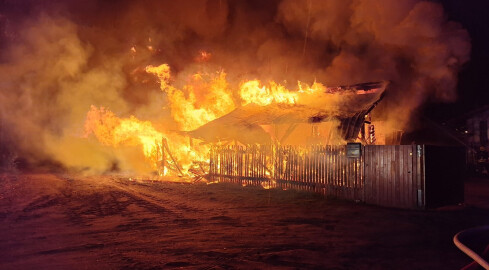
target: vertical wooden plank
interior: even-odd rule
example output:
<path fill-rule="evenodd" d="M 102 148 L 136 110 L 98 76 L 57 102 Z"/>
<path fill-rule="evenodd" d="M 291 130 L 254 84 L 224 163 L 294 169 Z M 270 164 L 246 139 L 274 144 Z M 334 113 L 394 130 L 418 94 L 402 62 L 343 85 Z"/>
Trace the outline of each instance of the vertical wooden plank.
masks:
<path fill-rule="evenodd" d="M 334 185 L 333 196 L 334 196 L 338 195 L 336 194 L 337 190 L 340 185 L 339 178 L 339 169 L 338 162 L 337 147 L 335 146 L 333 146 L 334 152 L 333 159 L 334 157 Z"/>
<path fill-rule="evenodd" d="M 223 165 L 222 158 L 223 160 L 222 153 L 222 152 L 220 148 L 219 147 L 219 152 L 218 154 L 220 167 L 219 165 L 219 175 L 222 175 L 223 169 Z"/>
<path fill-rule="evenodd" d="M 370 171 L 371 167 L 369 163 L 370 150 L 369 146 L 364 146 L 363 150 L 364 150 L 363 158 L 362 163 L 363 161 L 363 167 L 362 165 L 363 171 L 362 180 L 364 191 L 364 201 L 368 204 L 370 200 L 371 186 L 371 182 L 369 176 Z"/>
<path fill-rule="evenodd" d="M 242 146 L 238 145 L 236 147 L 236 173 L 237 175 L 240 179 L 244 179 L 243 178 L 241 167 L 241 162 L 242 158 L 241 151 L 241 147 Z"/>
<path fill-rule="evenodd" d="M 418 155 L 417 152 L 418 149 L 414 149 L 416 150 L 415 154 L 417 166 L 417 185 L 416 190 L 417 194 L 419 189 L 421 193 L 421 195 L 419 201 L 418 206 L 423 207 L 425 207 L 425 202 L 424 197 L 425 187 L 424 182 L 425 184 L 424 173 L 424 146 L 420 145 L 419 144 L 420 151 L 418 151 L 422 154 Z"/>
<path fill-rule="evenodd" d="M 333 147 L 334 146 L 329 146 L 329 177 L 330 183 L 329 181 L 330 189 L 330 195 L 332 195 L 332 192 L 331 194 L 334 184 L 334 169 L 335 171 L 334 164 Z"/>
<path fill-rule="evenodd" d="M 229 157 L 230 167 L 229 174 L 231 177 L 232 180 L 234 175 L 235 177 L 234 170 L 234 145 L 230 145 L 229 150 Z"/>
<path fill-rule="evenodd" d="M 290 179 L 288 180 L 293 181 L 295 180 L 295 173 L 294 173 L 296 158 L 295 160 L 295 155 L 294 151 L 290 145 L 289 148 L 291 156 L 290 171 L 289 169 L 290 177 L 289 175 Z"/>
<path fill-rule="evenodd" d="M 330 188 L 330 174 L 331 170 L 330 159 L 331 155 L 330 154 L 330 147 L 331 146 L 327 145 L 325 147 L 325 160 L 326 172 L 325 170 L 326 177 L 325 182 L 327 190 L 331 189 Z"/>
<path fill-rule="evenodd" d="M 370 183 L 369 190 L 370 188 L 370 193 L 369 202 L 374 203 L 376 202 L 374 198 L 377 197 L 376 190 L 377 192 L 377 177 L 375 174 L 375 163 L 374 159 L 373 150 L 374 150 L 372 146 L 368 146 L 369 156 L 369 173 L 368 177 L 366 174 L 365 179 Z"/>
<path fill-rule="evenodd" d="M 306 181 L 306 160 L 304 154 L 304 149 L 301 148 L 301 153 L 300 162 L 301 180 L 300 182 L 303 183 Z M 302 184 L 301 187 L 303 186 Z"/>
<path fill-rule="evenodd" d="M 401 180 L 400 190 L 402 202 L 403 207 L 410 208 L 409 202 L 408 191 L 408 185 L 407 185 L 409 177 L 411 173 L 407 168 L 409 153 L 407 150 L 409 149 L 402 145 L 400 147 L 399 145 L 400 151 L 400 165 L 401 163 L 400 172 L 400 182 Z"/>
<path fill-rule="evenodd" d="M 309 154 L 307 150 L 308 149 L 302 148 L 303 154 L 303 161 L 304 161 L 303 165 L 304 179 L 303 183 L 305 183 L 307 184 L 302 186 L 307 188 L 305 189 L 307 190 L 309 186 Z"/>
<path fill-rule="evenodd" d="M 258 146 L 254 146 L 254 175 L 253 180 L 257 179 L 259 176 L 259 169 L 258 165 L 259 159 L 259 151 Z"/>
<path fill-rule="evenodd" d="M 320 146 L 318 145 L 316 145 L 315 159 L 316 169 L 315 176 L 316 182 L 315 180 L 316 191 L 319 192 L 320 182 L 322 171 L 321 163 L 319 159 L 320 159 Z"/>
<path fill-rule="evenodd" d="M 408 171 L 406 169 L 406 165 L 407 163 L 405 147 L 401 146 L 399 146 L 400 151 L 399 152 L 400 166 L 399 170 L 400 188 L 400 192 L 401 202 L 403 206 L 404 207 L 408 207 L 407 192 L 406 180 L 409 175 Z"/>
<path fill-rule="evenodd" d="M 230 172 L 232 177 L 236 176 L 236 172 L 235 168 L 236 164 L 236 158 L 235 145 L 232 145 L 230 151 L 231 166 L 231 170 Z"/>
<path fill-rule="evenodd" d="M 401 206 L 405 205 L 404 186 L 404 157 L 402 149 L 402 146 L 396 146 L 396 156 L 398 163 L 398 167 L 396 175 L 397 182 L 396 191 L 397 197 Z"/>
<path fill-rule="evenodd" d="M 283 167 L 283 176 L 281 176 L 286 180 L 290 181 L 289 174 L 290 167 L 291 163 L 291 155 L 288 147 L 282 147 L 283 151 L 284 149 L 283 156 L 283 162 L 284 160 Z"/>
<path fill-rule="evenodd" d="M 320 147 L 321 146 L 317 145 L 314 147 L 316 148 L 315 155 L 315 188 L 318 193 L 320 190 L 320 185 L 322 170 L 320 159 Z"/>
<path fill-rule="evenodd" d="M 381 193 L 382 184 L 381 186 L 383 179 L 381 179 L 380 166 L 380 150 L 378 147 L 374 146 L 373 145 L 373 149 L 375 150 L 375 157 L 374 163 L 375 161 L 375 167 L 376 187 L 375 192 L 376 190 L 375 199 L 375 203 L 378 205 L 380 205 L 382 191 Z"/>
<path fill-rule="evenodd" d="M 390 169 L 388 165 L 388 148 L 384 147 L 380 147 L 382 148 L 382 167 L 384 181 L 383 196 L 383 206 L 387 206 L 389 202 L 389 182 L 390 180 L 388 176 L 389 170 Z"/>
<path fill-rule="evenodd" d="M 417 184 L 419 171 L 418 168 L 417 157 L 417 153 L 416 151 L 417 145 L 411 145 L 410 154 L 410 165 L 409 165 L 412 171 L 411 182 L 410 184 L 411 194 L 410 193 L 412 203 L 414 208 L 417 208 L 418 204 L 417 199 Z"/>
<path fill-rule="evenodd" d="M 375 152 L 374 153 L 375 148 L 373 146 L 369 146 L 371 153 L 371 169 L 370 167 L 371 173 L 370 180 L 372 184 L 372 186 L 371 193 L 372 191 L 371 202 L 374 203 L 378 203 L 376 199 L 377 197 L 378 199 L 378 189 L 379 189 L 378 185 L 379 179 L 377 173 L 376 167 L 377 165 Z"/>
<path fill-rule="evenodd" d="M 248 178 L 249 176 L 249 147 L 248 145 L 244 147 L 245 155 L 245 177 Z"/>
<path fill-rule="evenodd" d="M 342 182 L 342 191 L 344 198 L 348 198 L 347 179 L 347 169 L 348 169 L 346 165 L 346 156 L 343 152 L 343 147 L 340 146 L 341 156 L 340 155 L 341 159 L 340 158 L 341 164 Z"/>
<path fill-rule="evenodd" d="M 313 150 L 312 155 L 312 180 L 314 191 L 317 184 L 317 175 L 319 171 L 319 169 L 317 161 L 317 146 L 315 145 L 313 145 L 312 150 Z"/>
<path fill-rule="evenodd" d="M 322 145 L 321 148 L 320 163 L 321 161 L 321 185 L 323 189 L 323 191 L 326 183 L 326 164 L 326 146 Z"/>
<path fill-rule="evenodd" d="M 401 154 L 400 151 L 400 147 L 396 145 L 397 146 L 393 146 L 395 151 L 394 152 L 395 161 L 394 176 L 395 181 L 394 184 L 394 197 L 396 200 L 396 205 L 400 206 L 401 205 L 403 204 L 403 200 L 401 192 L 402 180 L 401 182 L 402 167 L 403 167 Z"/>
<path fill-rule="evenodd" d="M 367 177 L 369 168 L 368 161 L 368 147 L 369 146 L 365 145 L 362 150 L 362 164 L 360 168 L 361 168 L 362 172 L 361 180 L 363 187 L 363 201 L 367 203 L 368 203 L 369 190 L 368 187 L 369 182 Z"/>
<path fill-rule="evenodd" d="M 395 184 L 393 174 L 395 166 L 395 165 L 392 154 L 393 154 L 393 147 L 392 145 L 388 145 L 387 151 L 388 151 L 387 155 L 388 177 L 388 184 L 389 182 L 388 191 L 388 205 L 386 206 L 390 206 L 395 205 L 394 188 Z"/>
<path fill-rule="evenodd" d="M 415 190 L 416 184 L 416 180 L 417 170 L 415 160 L 416 152 L 414 151 L 416 147 L 415 145 L 411 145 L 409 150 L 408 148 L 409 153 L 408 164 L 408 169 L 411 170 L 411 174 L 409 180 L 408 178 L 409 184 L 409 198 L 412 208 L 417 208 L 417 195 Z"/>
<path fill-rule="evenodd" d="M 228 171 L 228 154 L 227 147 L 223 149 L 223 159 L 224 163 L 223 170 L 223 175 L 227 175 Z"/>
<path fill-rule="evenodd" d="M 307 181 L 307 156 L 304 148 L 301 148 L 302 154 L 302 174 L 303 178 L 301 182 L 304 183 L 308 182 Z M 301 187 L 304 187 L 304 185 L 301 185 Z"/>
<path fill-rule="evenodd" d="M 299 182 L 303 183 L 305 178 L 305 161 L 303 153 L 301 153 L 299 163 L 299 167 L 300 175 L 299 173 L 300 178 Z"/>
<path fill-rule="evenodd" d="M 320 171 L 318 175 L 318 187 L 320 188 L 320 192 L 323 193 L 324 191 L 324 158 L 323 160 L 324 147 L 325 146 L 322 145 L 318 146 L 318 155 L 317 157 L 318 161 L 318 165 L 320 169 Z"/>
<path fill-rule="evenodd" d="M 378 186 L 379 184 L 378 197 L 378 203 L 379 205 L 383 205 L 384 199 L 384 185 L 385 181 L 383 171 L 383 158 L 382 160 L 383 153 L 383 149 L 377 146 L 375 146 L 375 147 L 377 151 L 377 157 L 376 157 L 378 164 L 377 168 L 377 172 L 379 176 L 378 179 L 379 181 Z"/>
<path fill-rule="evenodd" d="M 225 163 L 224 165 L 224 159 L 223 150 L 221 146 L 219 149 L 219 164 L 220 162 L 219 171 L 219 178 L 223 175 Z"/>
<path fill-rule="evenodd" d="M 328 177 L 329 169 L 328 162 L 329 162 L 328 158 L 329 156 L 328 151 L 328 147 L 326 144 L 324 147 L 323 145 L 324 154 L 323 152 L 323 157 L 322 157 L 324 165 L 324 171 L 323 175 L 324 179 L 323 181 L 323 185 L 327 192 L 328 186 Z"/>
<path fill-rule="evenodd" d="M 259 159 L 258 161 L 259 175 L 258 177 L 262 179 L 263 177 L 264 179 L 263 165 L 264 155 L 264 151 L 263 146 L 260 145 L 259 148 Z"/>
<path fill-rule="evenodd" d="M 405 192 L 404 183 L 404 176 L 405 178 L 404 171 L 404 167 L 405 169 L 404 162 L 404 156 L 403 147 L 401 146 L 396 146 L 396 154 L 398 162 L 398 168 L 396 178 L 397 176 L 398 182 L 396 193 L 398 194 L 399 201 L 399 205 L 403 206 L 404 204 L 405 206 L 405 201 L 404 190 Z"/>
<path fill-rule="evenodd" d="M 398 204 L 398 199 L 399 199 L 396 195 L 396 189 L 397 185 L 396 178 L 396 172 L 398 167 L 397 160 L 396 158 L 395 160 L 395 147 L 393 144 L 391 147 L 391 159 L 392 157 L 391 166 L 391 171 L 392 185 L 391 189 L 392 193 L 391 197 L 393 202 L 395 206 L 396 205 Z"/>
<path fill-rule="evenodd" d="M 390 176 L 391 166 L 389 153 L 390 155 L 390 148 L 391 147 L 387 146 L 383 148 L 384 152 L 383 161 L 384 167 L 385 187 L 384 192 L 385 190 L 384 197 L 385 201 L 384 202 L 384 206 L 389 206 L 391 203 L 391 185 L 392 185 Z"/>
<path fill-rule="evenodd" d="M 335 191 L 336 193 L 336 188 L 338 185 L 336 175 L 337 173 L 336 158 L 335 146 L 331 146 L 331 176 L 332 184 L 331 195 L 334 195 Z"/>
<path fill-rule="evenodd" d="M 289 155 L 288 168 L 288 179 L 289 181 L 293 181 L 293 172 L 294 164 L 295 160 L 292 148 L 291 146 L 288 146 Z"/>
<path fill-rule="evenodd" d="M 386 157 L 385 163 L 387 167 L 387 172 L 386 170 L 387 175 L 386 177 L 388 181 L 387 182 L 387 195 L 386 206 L 388 206 L 392 205 L 393 201 L 392 194 L 392 188 L 393 184 L 391 175 L 392 173 L 392 163 L 390 154 L 391 152 L 391 148 L 389 145 L 386 150 Z"/>
<path fill-rule="evenodd" d="M 295 159 L 292 147 L 290 146 L 288 147 L 289 151 L 289 156 L 290 160 L 289 167 L 289 181 L 293 181 L 294 174 L 293 173 Z"/>
<path fill-rule="evenodd" d="M 371 203 L 371 199 L 373 190 L 373 180 L 375 180 L 371 177 L 373 170 L 373 165 L 371 161 L 371 147 L 369 146 L 365 146 L 364 165 L 365 170 L 365 174 L 363 176 L 364 180 L 365 194 L 365 200 L 367 203 Z"/>
<path fill-rule="evenodd" d="M 331 158 L 330 151 L 330 147 L 331 146 L 327 145 L 325 147 L 325 173 L 326 177 L 325 182 L 327 190 L 331 189 L 330 188 L 330 166 L 330 156 Z"/>
<path fill-rule="evenodd" d="M 299 181 L 298 180 L 298 172 L 299 174 L 298 167 L 298 160 L 297 153 L 295 147 L 291 147 L 291 148 L 293 155 L 293 159 L 294 161 L 291 168 L 293 169 L 291 170 L 292 176 L 292 181 Z M 291 182 L 291 183 L 292 184 L 294 182 Z"/>
<path fill-rule="evenodd" d="M 243 150 L 242 146 L 239 146 L 239 173 L 240 177 L 244 178 L 243 163 L 244 154 L 243 156 Z"/>
<path fill-rule="evenodd" d="M 393 169 L 392 171 L 393 185 L 393 190 L 392 188 L 393 193 L 393 197 L 395 206 L 397 206 L 401 205 L 402 199 L 401 201 L 400 191 L 399 186 L 400 188 L 400 179 L 399 181 L 400 170 L 399 172 L 401 165 L 399 155 L 399 150 L 397 146 L 393 145 L 392 147 L 393 151 L 392 153 L 393 161 L 392 165 Z"/>
<path fill-rule="evenodd" d="M 335 196 L 338 196 L 341 189 L 342 184 L 341 173 L 342 175 L 341 168 L 341 159 L 340 150 L 338 146 L 335 146 L 335 164 L 336 170 L 335 168 L 336 173 L 336 177 L 337 187 L 335 190 Z"/>
<path fill-rule="evenodd" d="M 335 171 L 334 165 L 333 146 L 329 146 L 328 160 L 329 172 L 329 195 L 333 195 L 334 183 L 334 169 Z"/>
<path fill-rule="evenodd" d="M 293 161 L 294 159 L 292 150 L 290 146 L 287 146 L 288 157 L 287 158 L 287 180 L 289 181 L 288 183 L 293 180 L 292 179 L 293 175 L 292 173 L 293 165 Z"/>
<path fill-rule="evenodd" d="M 410 152 L 411 154 L 409 147 L 403 146 L 404 152 L 403 150 L 404 160 L 404 178 L 403 176 L 404 184 L 404 193 L 405 203 L 406 207 L 411 208 L 412 208 L 412 198 L 411 194 L 412 188 L 412 178 L 414 171 L 410 165 L 410 161 L 411 159 Z"/>
<path fill-rule="evenodd" d="M 306 161 L 304 153 L 304 149 L 300 148 L 301 150 L 301 163 L 300 168 L 301 174 L 301 183 L 304 183 L 306 179 L 306 167 L 305 165 Z M 303 185 L 299 186 L 302 187 L 303 187 Z"/>
<path fill-rule="evenodd" d="M 413 196 L 413 187 L 412 189 L 413 181 L 413 174 L 414 176 L 416 172 L 415 170 L 412 166 L 412 152 L 410 149 L 410 147 L 404 146 L 405 152 L 404 150 L 405 166 L 405 172 L 406 174 L 404 179 L 405 183 L 405 188 L 406 204 L 410 207 L 408 208 L 412 208 L 414 207 Z"/>
<path fill-rule="evenodd" d="M 273 164 L 273 166 L 272 173 L 273 171 L 272 179 L 275 180 L 275 184 L 279 183 L 276 180 L 278 179 L 279 161 L 279 153 L 276 145 L 273 145 L 271 149 L 271 156 Z"/>
<path fill-rule="evenodd" d="M 384 149 L 384 162 L 385 180 L 386 178 L 385 185 L 385 201 L 383 205 L 388 206 L 392 203 L 391 198 L 392 179 L 390 178 L 391 170 L 390 150 L 390 146 L 383 147 Z"/>
<path fill-rule="evenodd" d="M 234 169 L 233 167 L 234 174 L 237 178 L 242 179 L 238 176 L 240 176 L 238 168 L 239 166 L 239 161 L 238 163 L 239 157 L 239 153 L 237 144 L 232 147 L 234 148 L 233 152 L 233 156 L 234 162 L 233 160 Z"/>
<path fill-rule="evenodd" d="M 342 177 L 341 158 L 341 154 L 339 146 L 337 146 L 336 149 L 336 157 L 337 177 L 338 189 L 336 189 L 336 195 L 337 197 L 340 193 L 342 188 Z"/>
<path fill-rule="evenodd" d="M 255 146 L 253 145 L 252 144 L 249 150 L 249 159 L 250 165 L 249 163 L 250 168 L 249 173 L 250 174 L 249 177 L 252 178 L 256 175 L 254 175 L 254 170 L 255 156 Z"/>
<path fill-rule="evenodd" d="M 317 166 L 317 161 L 316 159 L 317 155 L 316 150 L 316 146 L 313 146 L 312 149 L 312 163 L 311 168 L 312 180 L 312 184 L 313 190 L 315 189 L 314 187 L 316 186 L 317 174 L 318 171 Z"/>
<path fill-rule="evenodd" d="M 376 162 L 376 167 L 377 185 L 378 187 L 376 191 L 377 191 L 376 198 L 376 204 L 381 205 L 383 193 L 383 181 L 384 183 L 383 175 L 381 172 L 381 168 L 382 166 L 381 161 L 382 163 L 381 154 L 382 156 L 381 149 L 376 146 L 375 145 L 376 154 L 375 158 Z"/>

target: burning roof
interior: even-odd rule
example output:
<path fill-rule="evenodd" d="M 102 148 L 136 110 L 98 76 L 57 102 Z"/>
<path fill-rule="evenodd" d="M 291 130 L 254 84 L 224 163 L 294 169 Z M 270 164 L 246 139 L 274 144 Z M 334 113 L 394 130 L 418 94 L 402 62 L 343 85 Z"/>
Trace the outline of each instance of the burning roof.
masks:
<path fill-rule="evenodd" d="M 327 88 L 325 92 L 314 95 L 314 99 L 307 99 L 303 102 L 293 103 L 274 103 L 264 106 L 253 103 L 237 108 L 231 112 L 200 127 L 187 133 L 191 136 L 211 142 L 230 140 L 237 140 L 244 143 L 258 143 L 271 142 L 269 137 L 261 126 L 265 125 L 289 123 L 316 123 L 328 121 L 338 121 L 338 131 L 343 140 L 350 140 L 356 138 L 360 129 L 364 122 L 365 115 L 373 109 L 383 97 L 388 82 L 371 82 L 353 85 Z"/>

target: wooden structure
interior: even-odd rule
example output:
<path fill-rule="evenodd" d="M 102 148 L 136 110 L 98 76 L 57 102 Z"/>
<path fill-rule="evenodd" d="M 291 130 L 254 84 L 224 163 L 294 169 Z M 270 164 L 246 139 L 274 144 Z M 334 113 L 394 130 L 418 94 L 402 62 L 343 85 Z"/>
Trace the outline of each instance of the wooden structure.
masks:
<path fill-rule="evenodd" d="M 214 181 L 228 181 L 248 185 L 261 185 L 265 187 L 306 190 L 320 193 L 332 197 L 358 201 L 381 206 L 414 209 L 438 206 L 442 204 L 458 203 L 463 201 L 463 178 L 457 171 L 463 171 L 463 163 L 458 163 L 464 152 L 451 150 L 439 151 L 443 148 L 420 145 L 370 145 L 361 147 L 361 154 L 357 157 L 348 157 L 345 145 L 335 146 L 311 146 L 307 147 L 287 146 L 256 145 L 247 147 L 241 146 L 217 146 L 211 149 L 209 178 Z M 443 164 L 442 160 L 448 160 L 451 168 L 434 167 L 433 164 Z M 427 156 L 439 159 L 432 162 L 426 162 Z M 438 171 L 444 179 L 436 178 Z M 435 185 L 441 185 L 438 191 Z M 430 178 L 425 177 L 428 171 Z"/>
<path fill-rule="evenodd" d="M 388 81 L 362 83 L 353 85 L 324 88 L 324 91 L 308 98 L 298 99 L 296 103 L 285 103 L 275 102 L 264 106 L 252 103 L 239 107 L 225 115 L 207 123 L 194 130 L 186 132 L 190 137 L 202 140 L 209 143 L 219 143 L 226 142 L 231 143 L 237 141 L 243 144 L 257 144 L 264 145 L 276 143 L 295 145 L 304 145 L 312 143 L 308 139 L 309 133 L 314 133 L 314 141 L 332 144 L 339 142 L 357 140 L 361 131 L 365 129 L 366 116 L 376 107 L 383 98 Z M 325 129 L 322 135 L 313 129 L 320 126 Z M 299 135 L 297 142 L 288 140 L 292 138 L 291 134 Z M 310 125 L 306 131 L 300 127 L 304 125 Z M 331 138 L 337 138 L 334 142 Z M 307 132 L 312 128 L 311 132 Z"/>

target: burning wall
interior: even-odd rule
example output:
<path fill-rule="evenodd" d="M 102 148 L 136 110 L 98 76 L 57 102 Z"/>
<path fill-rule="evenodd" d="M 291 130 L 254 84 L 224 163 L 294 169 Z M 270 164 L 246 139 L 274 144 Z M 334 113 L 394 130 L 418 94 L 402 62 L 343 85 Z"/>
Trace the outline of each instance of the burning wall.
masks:
<path fill-rule="evenodd" d="M 294 101 L 298 91 L 328 85 L 342 85 L 375 80 L 391 80 L 393 84 L 379 111 L 385 116 L 387 126 L 401 129 L 406 126 L 411 111 L 429 99 L 452 101 L 456 98 L 456 75 L 461 66 L 468 61 L 470 47 L 468 34 L 458 23 L 447 21 L 439 4 L 427 1 L 407 0 L 398 1 L 342 0 L 322 1 L 318 0 L 298 1 L 291 0 L 259 1 L 210 0 L 204 1 L 98 1 L 43 1 L 0 1 L 0 108 L 2 144 L 9 142 L 8 151 L 36 163 L 42 160 L 56 161 L 66 167 L 101 172 L 118 165 L 123 170 L 152 171 L 145 159 L 153 149 L 148 143 L 166 138 L 170 148 L 182 153 L 180 159 L 193 160 L 203 150 L 195 150 L 200 142 L 191 142 L 183 131 L 192 130 L 254 100 L 257 104 L 270 102 L 275 103 Z M 84 122 L 88 119 L 107 127 L 99 129 Z M 166 70 L 153 70 L 147 66 L 159 67 Z M 116 131 L 125 125 L 130 130 Z"/>

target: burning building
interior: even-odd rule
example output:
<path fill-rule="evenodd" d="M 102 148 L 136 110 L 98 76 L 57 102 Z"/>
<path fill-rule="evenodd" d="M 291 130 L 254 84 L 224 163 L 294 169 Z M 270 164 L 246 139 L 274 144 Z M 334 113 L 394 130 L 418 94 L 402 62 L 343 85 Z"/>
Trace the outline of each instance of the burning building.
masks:
<path fill-rule="evenodd" d="M 12 161 L 20 157 L 32 164 L 57 164 L 64 169 L 87 173 L 122 171 L 140 175 L 186 175 L 193 171 L 207 172 L 211 147 L 225 145 L 337 146 L 359 141 L 365 145 L 399 144 L 402 132 L 409 128 L 410 112 L 428 100 L 453 101 L 456 97 L 457 72 L 468 59 L 470 48 L 468 33 L 458 24 L 447 20 L 440 4 L 413 0 L 372 2 L 367 0 L 331 1 L 237 1 L 231 0 L 183 1 L 147 1 L 143 4 L 132 1 L 52 1 L 43 5 L 28 0 L 1 3 L 0 26 L 0 82 L 1 149 Z M 32 141 L 32 133 L 39 137 Z"/>
<path fill-rule="evenodd" d="M 374 126 L 371 120 L 370 113 L 383 97 L 387 82 L 375 82 L 346 86 L 334 87 L 317 90 L 321 93 L 298 92 L 297 99 L 288 100 L 284 98 L 284 102 L 272 103 L 266 102 L 262 104 L 251 103 L 241 107 L 190 132 L 190 136 L 200 138 L 209 142 L 216 142 L 250 144 L 258 144 L 313 145 L 336 145 L 341 143 L 358 141 L 367 144 L 375 144 L 376 140 Z M 301 96 L 306 98 L 298 100 Z M 308 97 L 309 93 L 313 97 Z"/>

